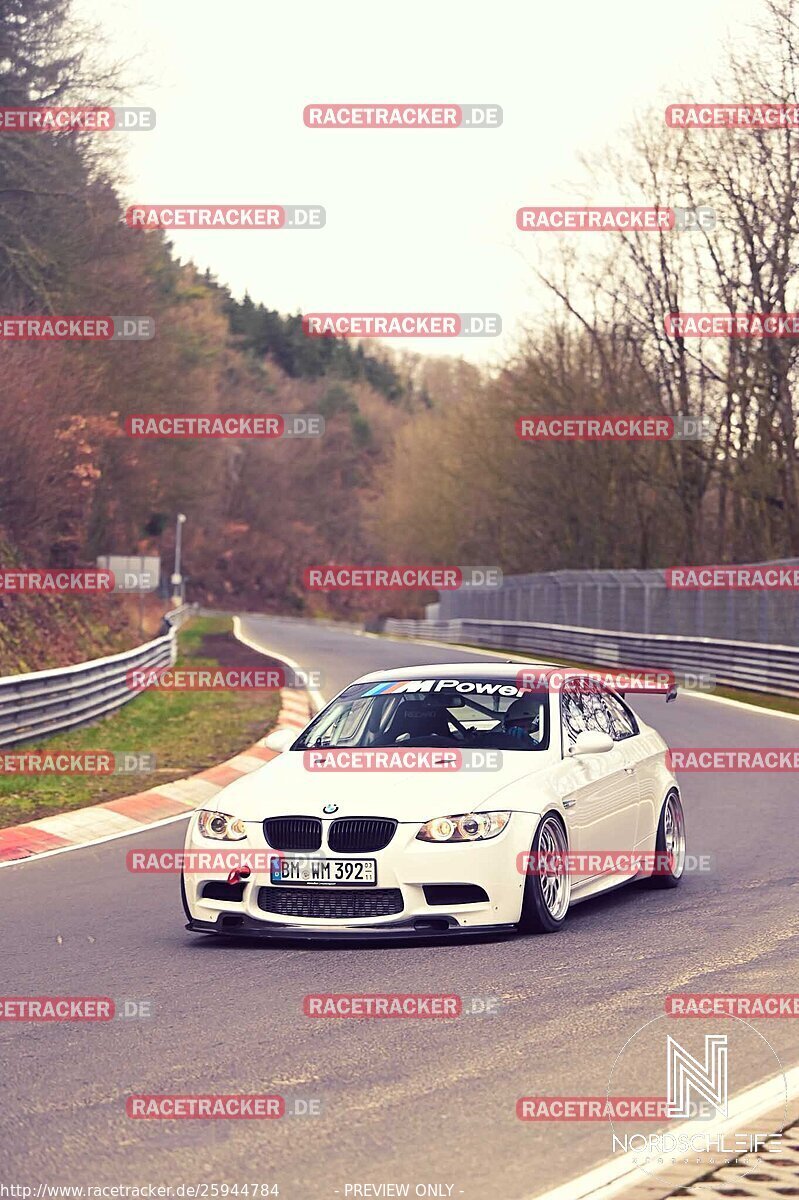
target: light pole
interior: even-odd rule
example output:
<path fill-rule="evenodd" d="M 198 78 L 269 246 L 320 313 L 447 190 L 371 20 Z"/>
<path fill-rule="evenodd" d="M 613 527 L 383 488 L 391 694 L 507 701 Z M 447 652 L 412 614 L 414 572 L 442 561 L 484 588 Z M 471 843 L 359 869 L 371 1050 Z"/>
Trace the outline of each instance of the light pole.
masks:
<path fill-rule="evenodd" d="M 171 580 L 173 587 L 172 603 L 174 607 L 179 607 L 183 599 L 183 581 L 181 569 L 182 528 L 187 519 L 185 514 L 178 512 L 176 522 L 176 529 L 175 552 L 174 570 Z"/>

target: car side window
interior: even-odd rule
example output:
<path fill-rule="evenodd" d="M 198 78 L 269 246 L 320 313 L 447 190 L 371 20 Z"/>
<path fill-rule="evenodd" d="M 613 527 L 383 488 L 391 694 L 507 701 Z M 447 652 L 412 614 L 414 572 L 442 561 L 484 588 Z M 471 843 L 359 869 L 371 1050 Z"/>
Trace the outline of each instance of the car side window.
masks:
<path fill-rule="evenodd" d="M 568 753 L 577 736 L 585 727 L 579 694 L 569 689 L 564 688 L 560 695 L 560 709 L 562 732 L 562 744 L 564 753 Z"/>
<path fill-rule="evenodd" d="M 581 731 L 598 731 L 608 734 L 616 742 L 637 732 L 623 706 L 593 681 L 573 676 L 565 682 L 561 697 L 561 709 L 564 748 L 567 752 Z"/>
<path fill-rule="evenodd" d="M 609 732 L 615 741 L 621 741 L 636 735 L 638 731 L 638 726 L 632 713 L 619 697 L 610 692 L 603 692 L 603 699 L 611 718 L 612 726 Z"/>
<path fill-rule="evenodd" d="M 598 685 L 588 683 L 585 687 L 582 699 L 582 704 L 586 719 L 586 728 L 592 731 L 599 731 L 612 736 L 612 716 L 606 704 L 606 695 Z"/>
<path fill-rule="evenodd" d="M 588 690 L 586 682 L 575 677 L 571 677 L 564 681 L 560 701 L 563 736 L 563 749 L 567 752 L 574 743 L 579 733 L 588 730 L 595 730 L 603 727 L 597 722 L 595 696 Z"/>

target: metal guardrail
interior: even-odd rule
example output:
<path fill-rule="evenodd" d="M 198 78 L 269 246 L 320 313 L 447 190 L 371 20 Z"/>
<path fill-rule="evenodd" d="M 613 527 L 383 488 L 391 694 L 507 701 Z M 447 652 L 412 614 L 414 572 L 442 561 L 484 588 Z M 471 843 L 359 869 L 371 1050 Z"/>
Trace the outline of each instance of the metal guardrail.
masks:
<path fill-rule="evenodd" d="M 605 630 L 619 629 L 642 634 L 660 634 L 781 645 L 799 642 L 799 610 L 794 589 L 716 588 L 683 589 L 668 586 L 665 569 L 586 570 L 582 569 L 505 576 L 498 587 L 464 587 L 440 592 L 438 604 L 426 617 L 436 620 L 476 619 L 483 621 L 524 622 Z M 799 558 L 790 558 L 747 566 L 795 569 L 799 566 Z"/>
<path fill-rule="evenodd" d="M 791 697 L 799 697 L 799 647 L 657 634 L 643 634 L 527 622 L 499 621 L 465 618 L 440 621 L 387 619 L 383 632 L 396 636 L 433 639 L 461 645 L 491 646 L 541 657 L 611 668 L 661 668 L 674 672 L 679 683 L 687 676 L 698 677 L 694 686 L 701 688 L 700 676 L 710 676 L 717 685 Z"/>
<path fill-rule="evenodd" d="M 176 629 L 193 610 L 190 606 L 183 606 L 167 613 L 163 619 L 161 632 L 158 637 L 129 651 L 67 667 L 0 678 L 0 748 L 9 746 L 89 723 L 123 706 L 138 695 L 128 686 L 126 677 L 129 670 L 161 668 L 173 665 L 177 656 Z"/>

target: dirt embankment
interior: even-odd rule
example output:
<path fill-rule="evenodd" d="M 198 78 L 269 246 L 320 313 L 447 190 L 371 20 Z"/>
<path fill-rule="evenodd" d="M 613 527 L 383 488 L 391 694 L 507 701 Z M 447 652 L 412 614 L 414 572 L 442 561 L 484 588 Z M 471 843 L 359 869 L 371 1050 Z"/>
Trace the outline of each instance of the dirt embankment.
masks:
<path fill-rule="evenodd" d="M 129 649 L 156 635 L 168 603 L 157 597 L 147 595 L 141 607 L 138 597 L 116 595 L 80 596 L 42 595 L 0 592 L 0 676 L 65 666 Z M 0 538 L 0 569 L 20 569 L 21 565 L 9 547 Z"/>

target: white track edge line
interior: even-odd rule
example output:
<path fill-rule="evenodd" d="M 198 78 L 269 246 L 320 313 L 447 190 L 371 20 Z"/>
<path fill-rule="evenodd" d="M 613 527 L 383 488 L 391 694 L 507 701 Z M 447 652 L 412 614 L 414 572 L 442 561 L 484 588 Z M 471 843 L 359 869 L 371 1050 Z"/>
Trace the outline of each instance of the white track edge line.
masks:
<path fill-rule="evenodd" d="M 261 643 L 260 644 L 242 633 L 240 616 L 236 615 L 233 619 L 233 631 L 236 638 L 245 645 L 267 656 L 276 658 L 284 663 L 296 672 L 301 672 L 305 669 L 298 663 L 284 654 L 279 653 Z M 308 694 L 314 707 L 318 712 L 325 706 L 326 702 L 321 692 L 316 689 L 306 688 Z"/>
<path fill-rule="evenodd" d="M 608 1159 L 580 1175 L 543 1193 L 528 1193 L 523 1200 L 610 1200 L 633 1186 L 637 1187 L 669 1170 L 671 1163 L 657 1170 L 645 1172 L 633 1161 L 637 1156 L 635 1152 L 629 1152 L 614 1159 Z M 799 1065 L 759 1083 L 732 1098 L 729 1105 L 730 1115 L 726 1120 L 719 1117 L 710 1122 L 697 1120 L 687 1121 L 667 1131 L 675 1136 L 696 1132 L 726 1132 L 730 1133 L 740 1129 L 742 1121 L 755 1118 L 795 1099 L 799 1092 Z M 690 1186 L 685 1180 L 674 1183 L 674 1189 Z M 698 1178 L 709 1172 L 703 1168 Z"/>

